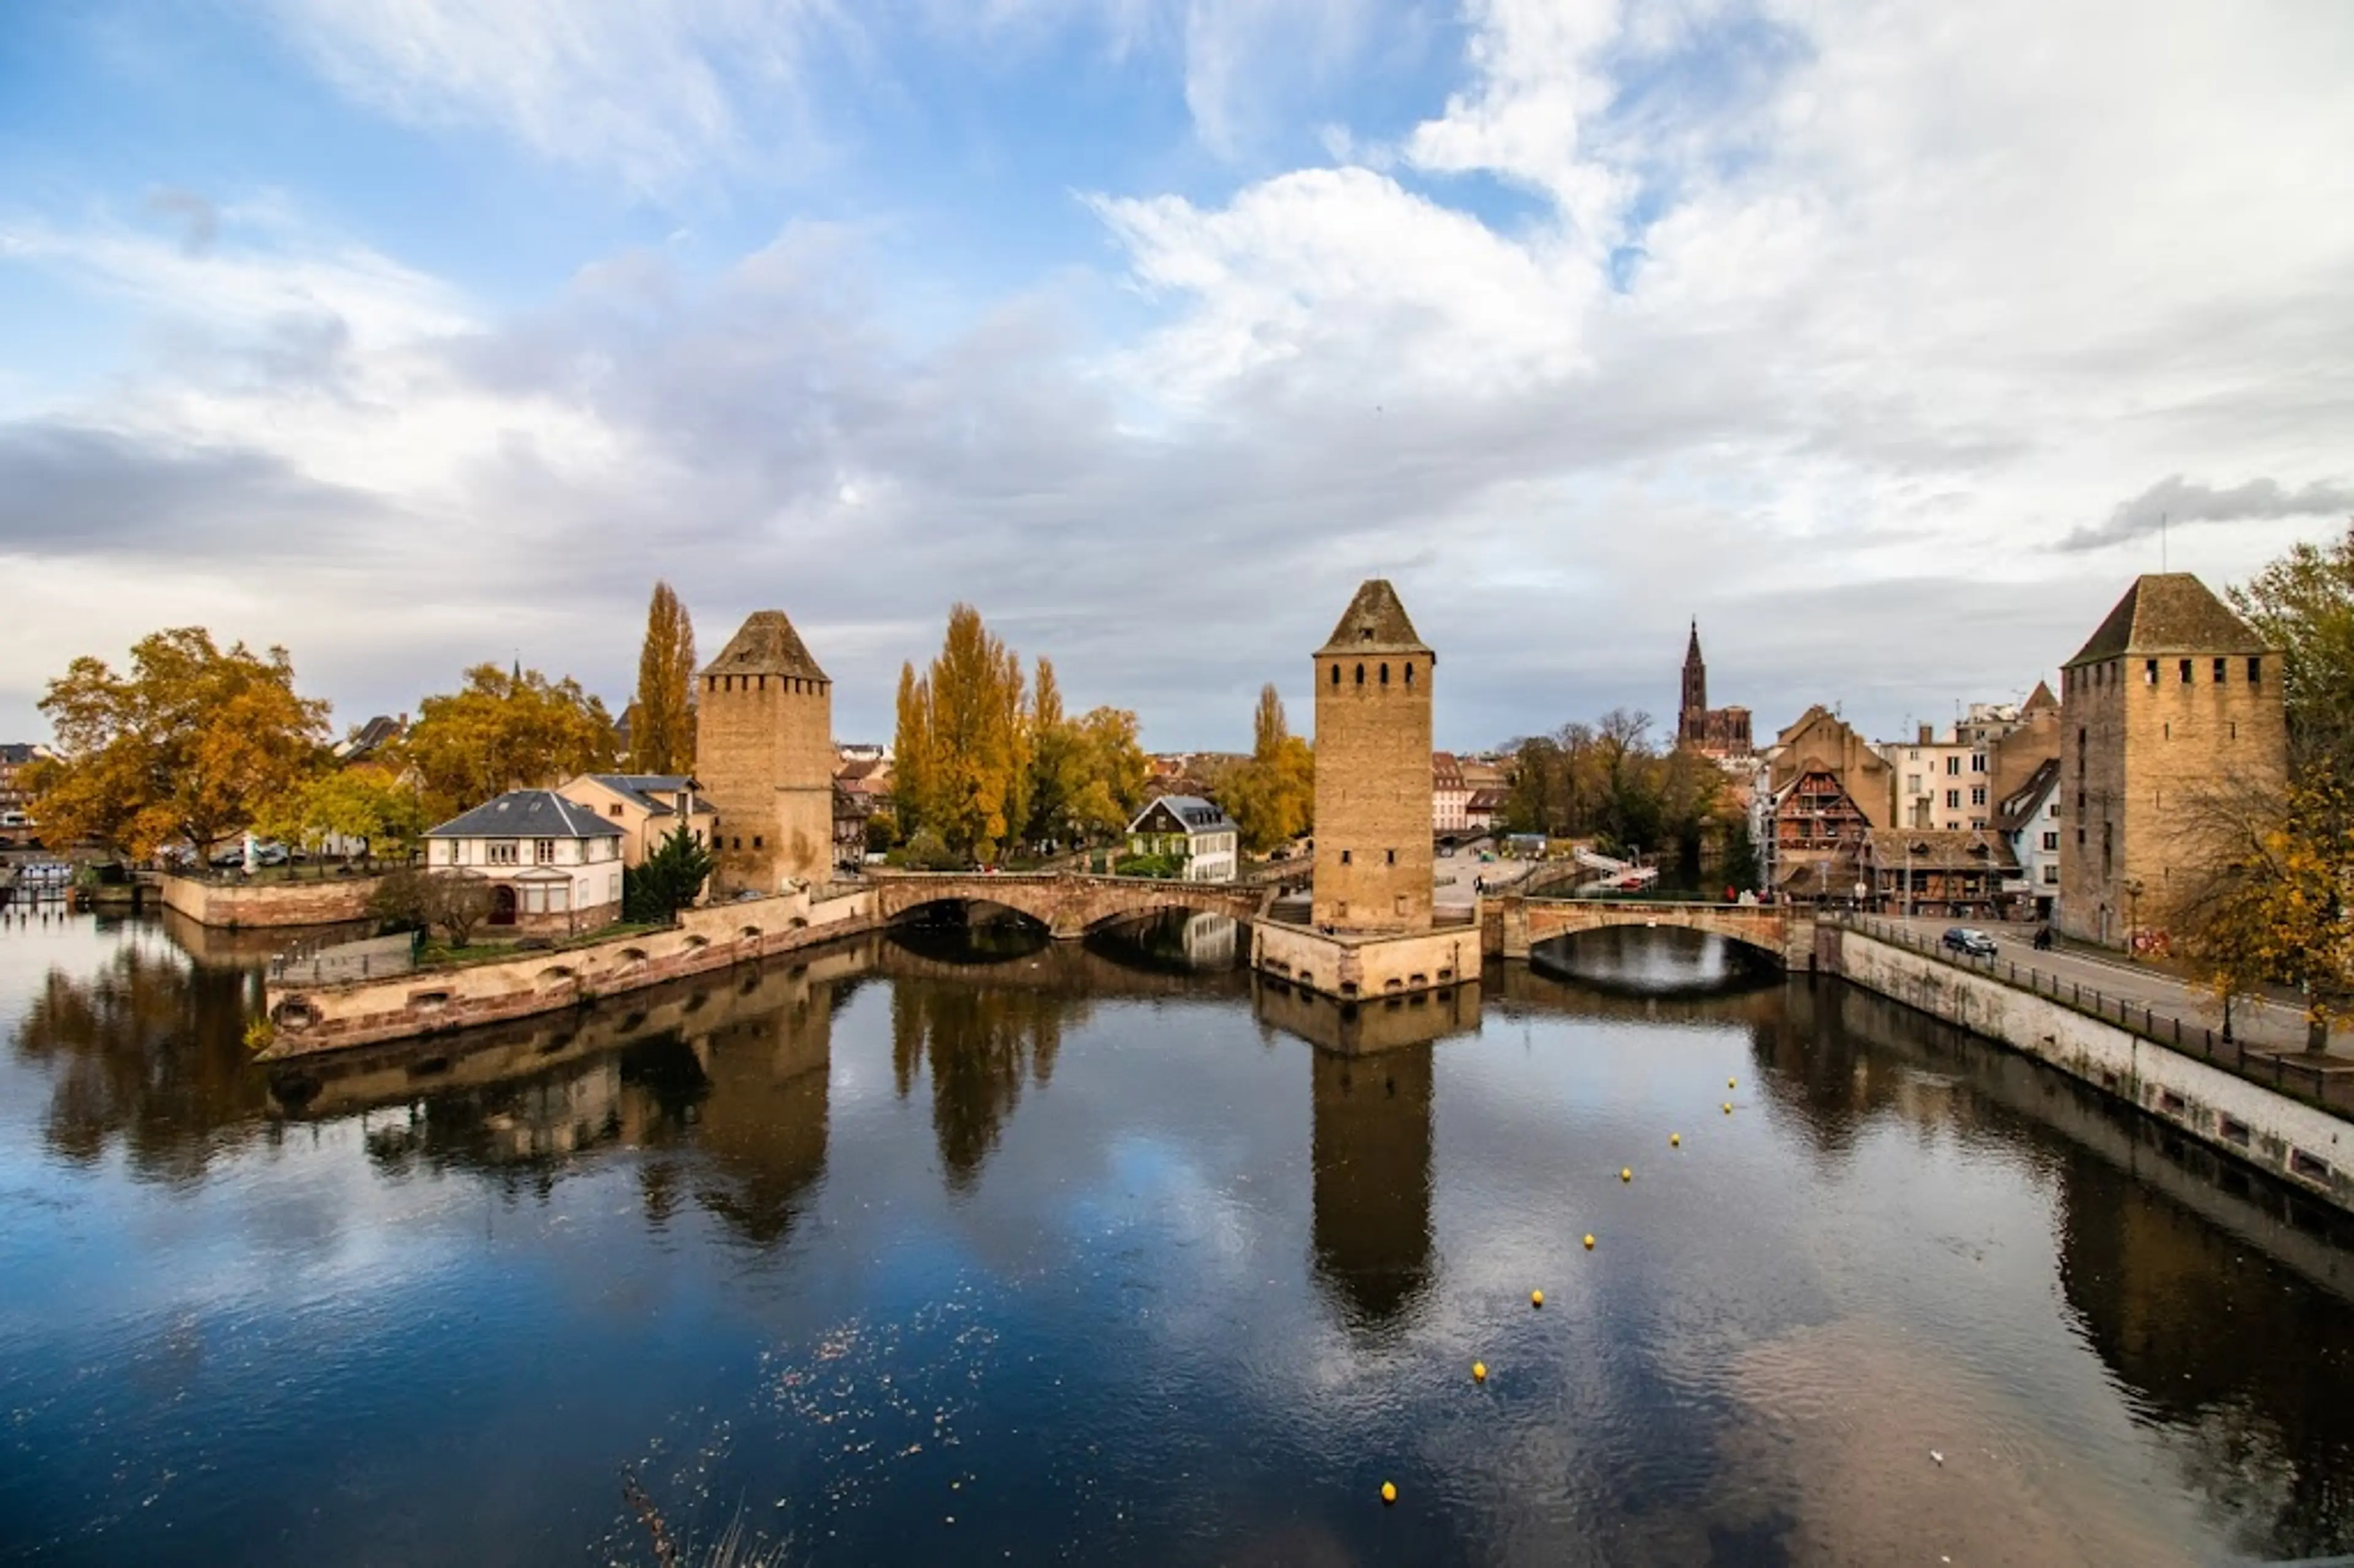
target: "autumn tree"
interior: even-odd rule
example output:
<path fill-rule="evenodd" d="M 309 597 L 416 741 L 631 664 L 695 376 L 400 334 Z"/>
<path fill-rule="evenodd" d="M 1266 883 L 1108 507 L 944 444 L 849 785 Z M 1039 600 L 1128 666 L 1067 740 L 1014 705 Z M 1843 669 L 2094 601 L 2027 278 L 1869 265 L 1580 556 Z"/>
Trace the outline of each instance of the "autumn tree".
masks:
<path fill-rule="evenodd" d="M 1314 782 L 1313 751 L 1304 740 L 1289 734 L 1285 711 L 1275 685 L 1264 685 L 1254 715 L 1254 748 L 1250 760 L 1230 770 L 1218 786 L 1220 802 L 1237 825 L 1243 848 L 1263 854 L 1296 839 L 1312 826 Z"/>
<path fill-rule="evenodd" d="M 287 793 L 324 760 L 328 704 L 299 695 L 290 658 L 282 647 L 257 656 L 241 642 L 221 651 L 204 628 L 182 628 L 153 633 L 133 647 L 129 673 L 118 675 L 103 660 L 76 659 L 38 704 L 55 729 L 58 758 L 38 767 L 31 780 L 34 813 L 60 843 L 90 840 L 143 859 L 176 840 L 201 853 L 219 839 L 249 826 L 265 804 Z"/>
<path fill-rule="evenodd" d="M 461 691 L 423 698 L 417 720 L 398 747 L 398 758 L 415 772 L 431 818 L 439 821 L 513 789 L 553 786 L 578 773 L 610 768 L 616 761 L 616 734 L 604 705 L 569 677 L 552 683 L 538 671 L 505 671 L 487 662 L 468 670 Z"/>
<path fill-rule="evenodd" d="M 2267 645 L 2283 651 L 2283 701 L 2293 768 L 2326 763 L 2336 779 L 2354 779 L 2354 524 L 2345 535 L 2324 546 L 2300 542 L 2246 583 L 2228 589 L 2228 599 Z"/>
<path fill-rule="evenodd" d="M 897 791 L 903 806 L 902 826 L 932 831 L 955 854 L 991 862 L 1027 822 L 1032 781 L 1023 673 L 1017 656 L 986 629 L 977 609 L 960 603 L 952 608 L 941 652 L 920 679 L 909 665 L 902 674 Z"/>
<path fill-rule="evenodd" d="M 696 659 L 692 622 L 686 609 L 666 581 L 656 582 L 650 605 L 630 733 L 631 764 L 639 773 L 678 774 L 692 770 L 695 743 L 695 677 Z"/>
<path fill-rule="evenodd" d="M 280 798 L 261 815 L 260 827 L 268 835 L 315 850 L 332 839 L 359 842 L 363 854 L 373 855 L 387 846 L 405 844 L 418 838 L 426 826 L 424 803 L 414 782 L 381 765 L 366 763 L 313 776 Z"/>
<path fill-rule="evenodd" d="M 1140 747 L 1139 717 L 1132 711 L 1100 705 L 1088 711 L 1075 726 L 1076 760 L 1074 774 L 1078 785 L 1066 810 L 1074 835 L 1091 842 L 1122 833 L 1142 806 L 1150 765 Z"/>
<path fill-rule="evenodd" d="M 2210 788 L 2200 800 L 2192 842 L 2175 847 L 2187 884 L 2168 912 L 2169 925 L 2203 981 L 2225 1004 L 2275 985 L 2294 987 L 2303 997 L 2309 1051 L 2326 1050 L 2328 1029 L 2354 1022 L 2354 795 L 2327 762 L 2314 762 L 2284 790 L 2260 780 L 2235 779 Z"/>

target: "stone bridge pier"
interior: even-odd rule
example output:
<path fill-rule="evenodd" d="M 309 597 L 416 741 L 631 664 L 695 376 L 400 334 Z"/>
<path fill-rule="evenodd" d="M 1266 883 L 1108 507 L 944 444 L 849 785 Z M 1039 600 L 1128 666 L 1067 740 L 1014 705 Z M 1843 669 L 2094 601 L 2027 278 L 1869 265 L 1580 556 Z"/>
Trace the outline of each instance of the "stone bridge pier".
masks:
<path fill-rule="evenodd" d="M 878 871 L 868 874 L 876 890 L 877 916 L 886 924 L 930 903 L 984 902 L 1009 907 L 1039 922 L 1057 939 L 1076 939 L 1095 927 L 1173 909 L 1225 915 L 1245 923 L 1259 919 L 1273 890 L 1233 885 L 1062 874 L 977 874 Z"/>
<path fill-rule="evenodd" d="M 1508 895 L 1490 901 L 1497 907 L 1487 922 L 1492 948 L 1506 958 L 1527 959 L 1533 948 L 1556 937 L 1615 927 L 1679 927 L 1737 940 L 1762 951 L 1787 969 L 1812 968 L 1816 946 L 1816 923 L 1810 911 L 1787 905 L 1760 906 L 1584 899 L 1547 899 Z"/>

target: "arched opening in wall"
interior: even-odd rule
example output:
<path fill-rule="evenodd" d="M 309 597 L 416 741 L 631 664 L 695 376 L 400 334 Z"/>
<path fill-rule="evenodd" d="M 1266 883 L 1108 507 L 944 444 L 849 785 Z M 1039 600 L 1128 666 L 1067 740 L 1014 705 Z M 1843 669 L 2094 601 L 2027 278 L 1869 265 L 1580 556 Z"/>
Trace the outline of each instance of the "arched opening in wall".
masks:
<path fill-rule="evenodd" d="M 1385 661 L 1378 665 L 1379 674 L 1379 685 L 1387 686 L 1390 682 L 1390 666 Z"/>
<path fill-rule="evenodd" d="M 1415 667 L 1412 662 L 1408 662 L 1404 664 L 1403 681 L 1405 685 L 1410 688 L 1415 684 Z"/>
<path fill-rule="evenodd" d="M 1341 673 L 1340 664 L 1336 662 L 1330 667 L 1330 683 L 1336 688 L 1341 684 Z"/>
<path fill-rule="evenodd" d="M 281 1001 L 271 1012 L 270 1020 L 275 1028 L 291 1033 L 299 1033 L 315 1026 L 320 1021 L 321 1016 L 317 1010 L 303 998 L 292 997 Z"/>
<path fill-rule="evenodd" d="M 891 944 L 917 957 L 953 965 L 990 965 L 1030 957 L 1052 944 L 1050 927 L 1034 915 L 1006 905 L 978 899 L 942 898 L 914 905 L 894 916 L 885 931 Z"/>
<path fill-rule="evenodd" d="M 1533 944 L 1529 961 L 1532 969 L 1551 978 L 1610 993 L 1649 998 L 1694 997 L 1737 993 L 1781 983 L 1785 976 L 1778 954 L 1735 938 L 1670 925 L 1624 924 L 1558 935 Z"/>
<path fill-rule="evenodd" d="M 577 978 L 576 971 L 570 968 L 558 965 L 544 969 L 537 978 L 536 983 L 539 989 L 547 990 L 560 989 L 573 982 Z"/>
<path fill-rule="evenodd" d="M 1362 663 L 1358 663 L 1354 669 L 1354 683 L 1360 686 L 1363 685 L 1365 682 L 1365 666 Z"/>

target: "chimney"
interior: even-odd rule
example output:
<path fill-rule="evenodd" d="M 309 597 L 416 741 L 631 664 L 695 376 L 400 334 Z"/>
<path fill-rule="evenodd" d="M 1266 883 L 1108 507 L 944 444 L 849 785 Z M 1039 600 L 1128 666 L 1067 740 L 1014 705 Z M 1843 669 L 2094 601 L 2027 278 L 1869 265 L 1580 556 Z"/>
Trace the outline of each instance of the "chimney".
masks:
<path fill-rule="evenodd" d="M 1918 726 L 1918 742 L 1923 746 L 1934 744 L 1934 726 L 1925 723 Z"/>

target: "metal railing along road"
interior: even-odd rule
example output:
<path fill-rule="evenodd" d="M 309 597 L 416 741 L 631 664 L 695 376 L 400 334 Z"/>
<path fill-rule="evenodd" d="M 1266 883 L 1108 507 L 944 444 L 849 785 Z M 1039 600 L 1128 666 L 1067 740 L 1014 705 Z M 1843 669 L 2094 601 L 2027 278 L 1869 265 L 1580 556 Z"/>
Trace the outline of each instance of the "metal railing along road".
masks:
<path fill-rule="evenodd" d="M 2243 1039 L 2226 1039 L 2201 1017 L 2184 1015 L 2191 1010 L 2156 1006 L 2109 994 L 2082 981 L 2001 956 L 1978 956 L 1958 952 L 1911 927 L 1852 912 L 1833 918 L 1873 938 L 2030 991 L 2163 1046 L 2345 1117 L 2354 1118 L 2354 1071 L 2331 1071 L 2266 1050 L 2251 1051 Z"/>

